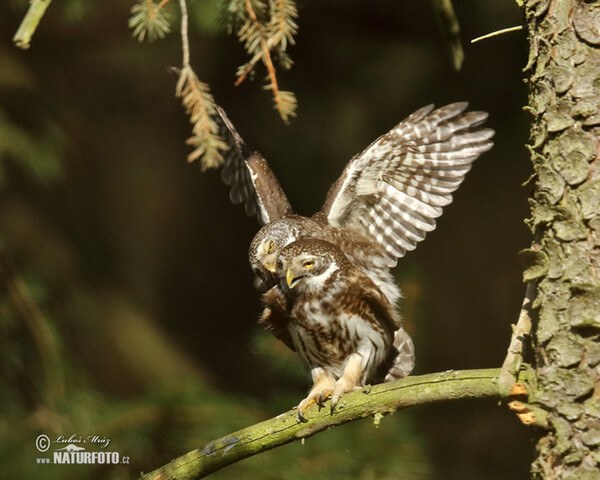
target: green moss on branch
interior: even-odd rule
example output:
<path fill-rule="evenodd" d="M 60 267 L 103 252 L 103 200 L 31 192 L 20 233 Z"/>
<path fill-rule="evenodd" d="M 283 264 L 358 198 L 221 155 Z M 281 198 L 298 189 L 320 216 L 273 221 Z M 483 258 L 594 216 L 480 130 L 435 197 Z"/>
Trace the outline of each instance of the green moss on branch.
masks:
<path fill-rule="evenodd" d="M 334 414 L 330 414 L 328 407 L 319 411 L 316 405 L 309 407 L 306 413 L 307 423 L 299 422 L 295 409 L 213 441 L 202 447 L 190 452 L 151 472 L 142 476 L 144 480 L 196 479 L 201 478 L 225 466 L 251 456 L 287 443 L 311 436 L 329 428 L 365 417 L 379 417 L 407 407 L 468 398 L 500 398 L 497 378 L 501 369 L 483 369 L 478 370 L 452 371 L 404 378 L 395 382 L 366 387 L 361 391 L 346 394 L 341 399 Z"/>

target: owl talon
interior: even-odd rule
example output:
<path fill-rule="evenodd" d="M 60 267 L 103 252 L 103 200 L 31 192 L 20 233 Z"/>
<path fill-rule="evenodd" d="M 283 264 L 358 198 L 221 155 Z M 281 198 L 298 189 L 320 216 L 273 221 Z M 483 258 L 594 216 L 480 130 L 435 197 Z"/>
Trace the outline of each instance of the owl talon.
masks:
<path fill-rule="evenodd" d="M 299 421 L 303 423 L 307 423 L 308 421 L 301 410 L 299 408 L 297 413 Z"/>
<path fill-rule="evenodd" d="M 334 412 L 339 400 L 341 396 L 341 393 L 337 393 L 337 394 L 334 393 L 331 398 L 331 402 L 330 413 L 332 416 Z"/>
<path fill-rule="evenodd" d="M 318 398 L 317 403 L 319 405 L 319 409 L 323 408 L 324 407 L 324 403 L 330 398 L 333 393 L 333 390 L 323 390 L 320 394 Z"/>
<path fill-rule="evenodd" d="M 304 415 L 305 412 L 308 407 L 314 403 L 317 403 L 317 400 L 313 397 L 309 396 L 300 403 L 298 407 L 298 417 L 301 422 L 308 422 L 308 421 Z"/>

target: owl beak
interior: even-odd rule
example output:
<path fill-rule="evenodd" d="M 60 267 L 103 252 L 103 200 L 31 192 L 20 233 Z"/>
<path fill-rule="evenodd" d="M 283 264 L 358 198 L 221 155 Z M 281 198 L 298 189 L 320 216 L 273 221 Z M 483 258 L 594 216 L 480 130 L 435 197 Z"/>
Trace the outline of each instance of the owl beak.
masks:
<path fill-rule="evenodd" d="M 288 286 L 291 290 L 292 287 L 293 289 L 296 284 L 297 283 L 294 283 L 296 279 L 291 269 L 287 269 L 286 276 L 286 282 Z"/>

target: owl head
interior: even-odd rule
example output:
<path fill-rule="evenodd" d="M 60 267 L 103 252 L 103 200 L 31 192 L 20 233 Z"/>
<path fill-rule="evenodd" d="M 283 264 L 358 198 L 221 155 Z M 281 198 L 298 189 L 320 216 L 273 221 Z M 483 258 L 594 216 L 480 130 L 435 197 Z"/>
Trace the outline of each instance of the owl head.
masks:
<path fill-rule="evenodd" d="M 300 291 L 310 289 L 319 289 L 324 287 L 327 281 L 337 271 L 343 268 L 348 268 L 349 262 L 339 248 L 329 242 L 322 240 L 308 238 L 293 242 L 282 249 L 277 260 L 277 274 L 283 289 L 289 291 L 295 289 Z"/>
<path fill-rule="evenodd" d="M 278 256 L 283 248 L 297 239 L 299 235 L 299 228 L 290 220 L 294 217 L 285 217 L 263 226 L 253 239 L 250 245 L 249 252 L 250 265 L 258 280 L 258 286 L 267 289 L 271 287 L 277 283 L 276 270 Z"/>

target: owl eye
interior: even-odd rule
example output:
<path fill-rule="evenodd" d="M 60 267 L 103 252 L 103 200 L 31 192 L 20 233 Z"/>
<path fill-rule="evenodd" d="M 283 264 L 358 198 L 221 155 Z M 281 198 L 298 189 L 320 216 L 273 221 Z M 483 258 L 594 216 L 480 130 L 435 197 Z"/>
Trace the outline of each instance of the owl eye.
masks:
<path fill-rule="evenodd" d="M 267 244 L 264 244 L 264 248 L 267 254 L 269 254 L 273 252 L 274 248 L 274 243 L 275 242 L 271 241 Z"/>
<path fill-rule="evenodd" d="M 311 260 L 308 260 L 303 263 L 303 267 L 309 269 L 313 267 L 315 263 L 315 262 Z"/>

